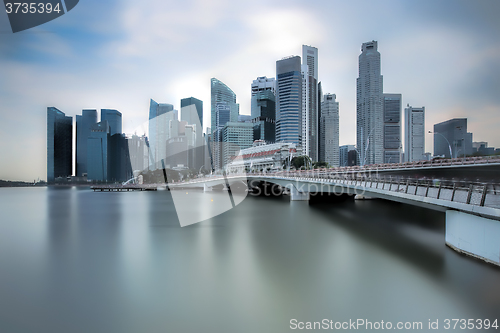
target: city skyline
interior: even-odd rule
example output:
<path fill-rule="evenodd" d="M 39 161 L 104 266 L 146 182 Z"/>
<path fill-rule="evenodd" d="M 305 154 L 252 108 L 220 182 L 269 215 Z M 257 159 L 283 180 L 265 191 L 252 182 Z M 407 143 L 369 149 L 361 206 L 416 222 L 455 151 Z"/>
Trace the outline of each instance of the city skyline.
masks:
<path fill-rule="evenodd" d="M 312 45 L 320 51 L 318 79 L 322 81 L 323 93 L 335 93 L 340 104 L 340 145 L 355 143 L 355 117 L 357 62 L 361 43 L 377 39 L 384 79 L 384 91 L 402 94 L 403 104 L 426 105 L 426 133 L 434 124 L 453 118 L 467 117 L 475 141 L 486 141 L 493 146 L 500 146 L 496 130 L 498 123 L 498 97 L 496 93 L 499 51 L 497 44 L 500 26 L 493 14 L 498 12 L 499 4 L 489 1 L 474 3 L 457 1 L 406 3 L 400 1 L 343 3 L 339 2 L 315 2 L 311 5 L 301 1 L 271 3 L 263 14 L 258 3 L 195 2 L 180 4 L 169 2 L 156 5 L 175 16 L 175 20 L 160 20 L 155 11 L 140 9 L 137 4 L 120 1 L 103 4 L 88 0 L 60 19 L 23 33 L 0 35 L 0 63 L 4 71 L 0 102 L 2 121 L 0 128 L 1 150 L 0 179 L 23 180 L 44 179 L 46 174 L 45 120 L 47 107 L 54 106 L 69 116 L 80 115 L 83 109 L 106 108 L 120 110 L 123 115 L 123 132 L 130 133 L 147 119 L 149 98 L 171 104 L 180 110 L 180 99 L 193 96 L 208 104 L 210 93 L 209 79 L 214 76 L 232 88 L 237 96 L 241 114 L 250 115 L 250 82 L 260 76 L 275 77 L 275 61 L 290 55 L 301 55 L 301 45 Z M 351 20 L 361 14 L 371 14 L 381 19 L 378 25 L 371 21 Z M 0 16 L 0 31 L 9 32 L 6 14 Z M 432 134 L 426 137 L 426 151 L 433 152 Z M 331 10 L 341 14 L 338 20 L 330 20 Z M 210 116 L 205 108 L 203 123 L 210 124 Z M 270 24 L 260 24 L 256 17 L 264 17 Z M 406 24 L 415 19 L 419 20 L 419 25 Z M 205 52 L 194 51 L 201 46 Z M 187 45 L 201 43 L 194 48 Z M 96 14 L 97 7 L 103 10 Z"/>

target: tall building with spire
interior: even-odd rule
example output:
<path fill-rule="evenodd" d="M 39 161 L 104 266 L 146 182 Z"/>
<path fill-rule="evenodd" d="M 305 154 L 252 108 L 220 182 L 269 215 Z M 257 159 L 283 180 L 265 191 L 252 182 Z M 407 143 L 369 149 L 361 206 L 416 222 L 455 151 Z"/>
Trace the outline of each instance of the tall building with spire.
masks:
<path fill-rule="evenodd" d="M 319 157 L 319 151 L 318 147 L 319 137 L 319 125 L 318 102 L 318 49 L 312 46 L 302 45 L 302 59 L 303 65 L 307 65 L 307 71 L 308 75 L 307 84 L 307 119 L 306 134 L 308 143 L 306 153 L 313 161 L 318 161 Z"/>
<path fill-rule="evenodd" d="M 360 157 L 360 165 L 373 164 L 379 164 L 384 162 L 384 152 L 383 85 L 383 78 L 381 74 L 381 65 L 380 54 L 377 49 L 377 41 L 362 43 L 361 53 L 359 57 L 359 76 L 357 79 L 357 119 L 356 123 L 357 129 L 357 146 Z"/>

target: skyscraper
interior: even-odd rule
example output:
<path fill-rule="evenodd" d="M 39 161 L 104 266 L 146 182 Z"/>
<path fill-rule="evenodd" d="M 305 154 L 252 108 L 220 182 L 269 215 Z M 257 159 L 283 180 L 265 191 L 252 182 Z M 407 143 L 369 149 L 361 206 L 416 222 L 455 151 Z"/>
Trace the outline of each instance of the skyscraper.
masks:
<path fill-rule="evenodd" d="M 322 134 L 320 140 L 322 149 L 319 158 L 322 161 L 327 162 L 330 166 L 337 167 L 340 165 L 339 138 L 339 104 L 336 100 L 336 94 L 325 94 L 321 105 L 322 115 L 320 120 L 321 134 Z"/>
<path fill-rule="evenodd" d="M 301 59 L 298 55 L 293 57 L 285 58 L 276 62 L 276 76 L 277 80 L 276 89 L 276 141 L 281 142 L 294 143 L 301 146 L 302 128 L 302 86 Z"/>
<path fill-rule="evenodd" d="M 276 141 L 275 128 L 275 119 L 276 109 L 275 96 L 271 90 L 263 90 L 252 96 L 252 121 L 254 124 L 254 140 L 263 140 L 269 143 L 273 143 Z"/>
<path fill-rule="evenodd" d="M 173 105 L 169 104 L 158 103 L 151 99 L 150 101 L 149 122 L 149 132 L 150 154 L 150 160 L 151 170 L 155 170 L 161 167 L 161 160 L 165 159 L 166 149 L 166 142 L 169 137 L 170 120 L 178 119 L 178 115 L 177 111 L 173 109 Z"/>
<path fill-rule="evenodd" d="M 434 155 L 439 157 L 443 155 L 448 158 L 455 158 L 463 156 L 472 154 L 472 133 L 467 133 L 467 118 L 455 118 L 434 125 Z M 450 157 L 450 147 L 452 155 Z"/>
<path fill-rule="evenodd" d="M 107 121 L 110 128 L 110 134 L 111 136 L 115 134 L 122 134 L 122 115 L 119 111 L 111 109 L 101 109 L 101 122 L 106 120 Z"/>
<path fill-rule="evenodd" d="M 275 78 L 268 78 L 265 76 L 261 77 L 259 77 L 255 80 L 252 83 L 251 87 L 251 91 L 252 97 L 258 93 L 264 91 L 269 90 L 274 94 L 275 94 L 275 90 L 276 84 Z"/>
<path fill-rule="evenodd" d="M 357 147 L 359 151 L 361 159 L 360 164 L 379 164 L 384 162 L 383 119 L 383 79 L 381 72 L 380 54 L 377 50 L 377 41 L 362 43 L 361 53 L 359 57 L 359 76 L 357 79 L 357 134 Z"/>
<path fill-rule="evenodd" d="M 309 121 L 310 121 L 309 97 L 309 70 L 307 64 L 301 64 L 302 88 L 302 94 L 301 117 L 302 120 L 301 125 L 301 142 L 302 150 L 303 154 L 309 156 L 310 152 Z"/>
<path fill-rule="evenodd" d="M 55 178 L 62 177 L 67 177 L 72 175 L 72 116 L 67 116 L 61 111 L 54 107 L 47 107 L 47 182 L 54 182 Z"/>
<path fill-rule="evenodd" d="M 384 124 L 384 163 L 401 163 L 401 118 L 402 98 L 401 94 L 389 94 L 385 93 L 383 96 Z"/>
<path fill-rule="evenodd" d="M 309 151 L 305 153 L 314 161 L 318 161 L 319 154 L 318 145 L 319 135 L 318 137 L 319 126 L 318 103 L 318 49 L 312 46 L 302 45 L 302 57 L 303 65 L 307 65 L 308 71 L 307 89 L 308 91 L 307 96 L 308 122 L 307 126 L 308 146 Z"/>
<path fill-rule="evenodd" d="M 229 107 L 231 112 L 230 120 L 235 122 L 238 120 L 239 110 L 239 104 L 236 103 L 236 94 L 226 85 L 221 81 L 215 78 L 211 78 L 211 130 L 214 131 L 216 130 L 216 103 L 223 102 L 227 103 Z"/>
<path fill-rule="evenodd" d="M 413 162 L 423 160 L 425 151 L 425 107 L 417 108 L 408 105 L 405 109 L 405 147 L 404 156 L 406 162 Z"/>
<path fill-rule="evenodd" d="M 201 134 L 203 127 L 203 101 L 193 97 L 190 97 L 188 98 L 181 99 L 181 120 L 185 120 L 189 124 L 198 124 L 198 123 L 194 117 L 194 113 L 190 112 L 182 112 L 182 109 L 191 105 L 194 105 L 196 108 L 196 114 L 199 120 L 199 129 L 197 129 Z"/>
<path fill-rule="evenodd" d="M 90 135 L 92 126 L 97 123 L 97 110 L 83 110 L 81 115 L 76 115 L 76 176 L 80 177 L 87 174 L 87 140 Z"/>
<path fill-rule="evenodd" d="M 191 157 L 189 167 L 199 170 L 204 164 L 204 157 L 205 153 L 204 151 L 207 147 L 203 137 L 203 102 L 193 97 L 181 99 L 181 120 L 186 121 L 188 125 L 193 126 L 191 131 L 194 135 L 193 142 L 188 145 L 192 151 L 190 152 L 192 159 Z"/>
<path fill-rule="evenodd" d="M 107 120 L 92 125 L 90 135 L 87 144 L 87 176 L 88 180 L 97 181 L 108 181 L 108 145 L 110 130 Z"/>

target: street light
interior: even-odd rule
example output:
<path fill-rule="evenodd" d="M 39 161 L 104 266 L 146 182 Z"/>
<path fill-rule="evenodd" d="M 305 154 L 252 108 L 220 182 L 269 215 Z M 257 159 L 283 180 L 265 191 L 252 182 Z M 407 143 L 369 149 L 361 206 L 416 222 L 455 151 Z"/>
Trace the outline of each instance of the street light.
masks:
<path fill-rule="evenodd" d="M 451 145 L 447 138 L 442 134 L 438 132 L 436 132 L 428 131 L 429 134 L 438 134 L 442 136 L 446 141 L 448 143 L 450 154 L 450 158 L 453 158 Z"/>

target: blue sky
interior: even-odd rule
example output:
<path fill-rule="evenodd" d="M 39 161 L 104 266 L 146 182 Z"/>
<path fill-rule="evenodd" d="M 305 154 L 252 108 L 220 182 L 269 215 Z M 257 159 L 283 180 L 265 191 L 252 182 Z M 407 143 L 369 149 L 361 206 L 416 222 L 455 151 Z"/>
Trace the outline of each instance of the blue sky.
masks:
<path fill-rule="evenodd" d="M 115 108 L 123 113 L 123 131 L 131 134 L 147 120 L 149 99 L 171 104 L 180 109 L 180 98 L 192 96 L 204 100 L 204 123 L 209 125 L 210 77 L 216 77 L 235 90 L 242 114 L 250 114 L 250 83 L 258 76 L 275 77 L 275 61 L 290 55 L 301 55 L 302 43 L 319 48 L 319 79 L 322 83 L 324 93 L 335 93 L 340 104 L 340 144 L 355 144 L 355 102 L 358 55 L 363 42 L 377 39 L 381 55 L 384 92 L 403 94 L 403 105 L 426 106 L 426 130 L 432 130 L 433 124 L 455 117 L 467 117 L 475 141 L 488 141 L 491 146 L 500 146 L 498 127 L 500 123 L 500 24 L 496 16 L 500 11 L 500 1 L 468 1 L 453 0 L 427 1 L 331 1 L 228 1 L 224 0 L 170 1 L 138 1 L 126 0 L 104 1 L 82 0 L 73 10 L 55 20 L 24 32 L 12 34 L 5 13 L 0 13 L 0 179 L 29 180 L 46 178 L 46 106 L 55 106 L 72 117 L 86 108 Z M 432 135 L 426 138 L 427 151 L 432 151 Z"/>

